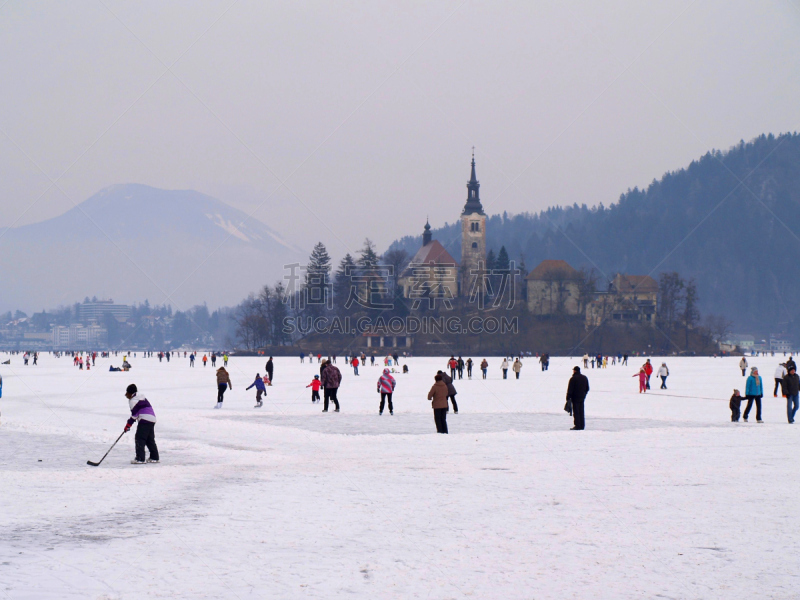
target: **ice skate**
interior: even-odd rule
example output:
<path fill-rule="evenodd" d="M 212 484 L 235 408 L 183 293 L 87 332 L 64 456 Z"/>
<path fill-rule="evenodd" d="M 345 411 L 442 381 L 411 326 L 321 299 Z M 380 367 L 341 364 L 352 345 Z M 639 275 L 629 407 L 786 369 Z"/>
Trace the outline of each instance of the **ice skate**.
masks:
<path fill-rule="evenodd" d="M 157 459 L 148 458 L 146 462 L 149 463 L 158 464 L 160 461 Z"/>
<path fill-rule="evenodd" d="M 141 461 L 137 459 L 133 459 L 132 461 L 131 459 L 131 464 L 136 464 L 138 465 L 145 464 L 145 461 Z"/>
<path fill-rule="evenodd" d="M 213 408 L 218 409 L 222 408 L 222 402 L 218 402 L 215 406 L 215 407 Z"/>

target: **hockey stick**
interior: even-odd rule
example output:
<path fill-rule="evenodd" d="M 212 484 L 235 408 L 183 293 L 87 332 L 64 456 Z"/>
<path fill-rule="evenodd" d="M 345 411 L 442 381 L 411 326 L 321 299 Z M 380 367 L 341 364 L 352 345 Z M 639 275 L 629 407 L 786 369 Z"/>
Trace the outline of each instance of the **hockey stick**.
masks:
<path fill-rule="evenodd" d="M 95 466 L 95 467 L 99 466 L 114 447 L 122 437 L 128 430 L 124 430 L 101 459 L 99 462 L 87 461 L 87 464 L 91 466 Z"/>

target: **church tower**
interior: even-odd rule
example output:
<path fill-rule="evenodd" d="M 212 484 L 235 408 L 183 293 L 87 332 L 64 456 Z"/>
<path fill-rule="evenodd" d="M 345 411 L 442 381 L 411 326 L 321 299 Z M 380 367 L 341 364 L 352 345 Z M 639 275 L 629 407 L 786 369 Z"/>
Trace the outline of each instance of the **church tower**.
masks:
<path fill-rule="evenodd" d="M 480 185 L 476 177 L 475 161 L 473 149 L 470 180 L 467 184 L 468 194 L 467 201 L 461 216 L 462 242 L 461 261 L 461 295 L 467 296 L 471 293 L 478 270 L 485 268 L 486 260 L 486 217 L 481 204 L 479 194 Z"/>

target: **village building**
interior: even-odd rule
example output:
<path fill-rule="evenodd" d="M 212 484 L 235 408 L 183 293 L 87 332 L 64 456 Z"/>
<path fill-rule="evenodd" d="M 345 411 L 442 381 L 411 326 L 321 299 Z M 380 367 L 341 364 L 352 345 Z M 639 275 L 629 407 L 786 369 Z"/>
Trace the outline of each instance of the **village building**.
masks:
<path fill-rule="evenodd" d="M 586 306 L 586 327 L 598 326 L 604 322 L 633 324 L 638 323 L 646 324 L 654 327 L 656 323 L 656 312 L 658 296 L 658 283 L 651 277 L 647 275 L 633 275 L 617 274 L 610 283 L 607 290 L 595 293 L 595 299 Z"/>
<path fill-rule="evenodd" d="M 564 315 L 582 315 L 581 296 L 581 290 L 584 280 L 584 276 L 564 260 L 544 260 L 526 276 L 527 300 L 527 305 L 530 312 L 537 316 Z"/>

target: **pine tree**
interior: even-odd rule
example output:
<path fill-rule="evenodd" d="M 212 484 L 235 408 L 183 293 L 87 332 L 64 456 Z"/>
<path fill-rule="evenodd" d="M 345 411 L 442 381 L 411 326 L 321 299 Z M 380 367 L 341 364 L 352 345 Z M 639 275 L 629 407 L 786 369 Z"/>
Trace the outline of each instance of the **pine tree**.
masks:
<path fill-rule="evenodd" d="M 334 277 L 333 287 L 334 297 L 338 308 L 342 311 L 346 302 L 349 297 L 352 284 L 356 269 L 356 262 L 348 252 L 341 261 Z"/>
<path fill-rule="evenodd" d="M 314 314 L 319 314 L 324 310 L 328 296 L 331 294 L 331 259 L 326 248 L 322 242 L 318 242 L 313 249 L 309 258 L 305 286 L 305 299 L 307 308 Z"/>
<path fill-rule="evenodd" d="M 487 255 L 486 264 L 486 270 L 489 272 L 496 268 L 496 259 L 494 251 L 490 250 Z"/>
<path fill-rule="evenodd" d="M 505 246 L 501 246 L 501 248 L 498 254 L 495 265 L 495 269 L 499 270 L 503 274 L 510 272 L 510 260 L 507 252 Z"/>

